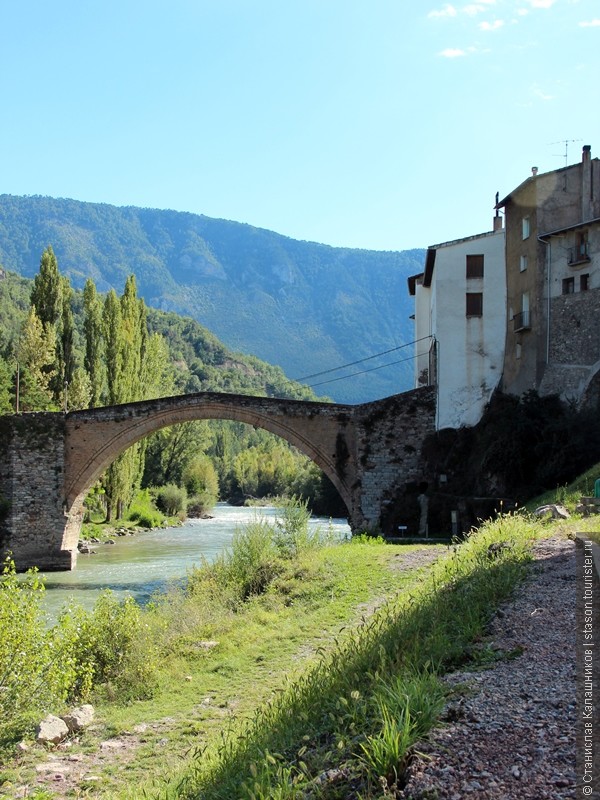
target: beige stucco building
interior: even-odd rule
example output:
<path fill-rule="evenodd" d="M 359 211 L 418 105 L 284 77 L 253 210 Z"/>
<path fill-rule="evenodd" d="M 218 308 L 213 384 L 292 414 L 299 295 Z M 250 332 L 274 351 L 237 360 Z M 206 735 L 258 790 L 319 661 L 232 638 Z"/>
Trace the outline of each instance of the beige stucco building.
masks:
<path fill-rule="evenodd" d="M 532 388 L 544 394 L 555 393 L 574 401 L 588 400 L 598 394 L 597 384 L 600 357 L 600 161 L 591 157 L 591 147 L 585 146 L 580 163 L 542 174 L 533 168 L 531 176 L 496 205 L 505 212 L 507 305 L 506 310 L 506 338 L 502 387 L 505 392 L 520 395 Z"/>

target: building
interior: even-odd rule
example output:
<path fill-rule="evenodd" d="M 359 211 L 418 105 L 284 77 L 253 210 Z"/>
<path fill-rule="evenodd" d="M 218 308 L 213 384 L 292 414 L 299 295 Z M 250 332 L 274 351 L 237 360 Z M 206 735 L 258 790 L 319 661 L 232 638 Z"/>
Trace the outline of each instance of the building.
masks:
<path fill-rule="evenodd" d="M 489 398 L 501 379 L 503 363 L 506 319 L 505 243 L 501 217 L 497 215 L 494 221 L 494 229 L 490 232 L 428 247 L 424 272 L 408 278 L 409 293 L 415 297 L 415 336 L 417 352 L 415 362 L 415 386 L 435 384 L 437 397 L 437 429 L 449 427 L 456 428 L 477 423 Z"/>
<path fill-rule="evenodd" d="M 505 355 L 501 387 L 505 392 L 520 395 L 533 388 L 543 394 L 559 394 L 562 398 L 582 402 L 598 401 L 600 389 L 600 161 L 591 157 L 591 146 L 584 146 L 580 163 L 542 174 L 533 167 L 531 176 L 497 204 L 497 210 L 504 209 L 506 238 L 506 280 L 507 294 Z"/>

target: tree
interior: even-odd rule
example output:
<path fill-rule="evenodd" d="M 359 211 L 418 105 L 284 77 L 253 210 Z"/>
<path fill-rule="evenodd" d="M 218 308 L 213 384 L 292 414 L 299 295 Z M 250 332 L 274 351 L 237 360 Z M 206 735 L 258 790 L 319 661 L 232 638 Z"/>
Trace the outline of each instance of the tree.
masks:
<path fill-rule="evenodd" d="M 26 411 L 47 410 L 52 408 L 52 396 L 50 388 L 50 384 L 55 374 L 55 361 L 56 347 L 54 326 L 50 324 L 43 325 L 33 305 L 21 330 L 21 334 L 18 342 L 16 355 L 20 368 L 20 409 Z"/>
<path fill-rule="evenodd" d="M 100 406 L 105 374 L 103 332 L 103 323 L 102 306 L 97 294 L 94 282 L 89 278 L 85 285 L 83 294 L 84 320 L 83 324 L 85 343 L 84 366 L 90 381 L 90 407 Z"/>
<path fill-rule="evenodd" d="M 57 375 L 54 395 L 57 400 L 61 397 L 63 391 L 67 391 L 72 382 L 75 368 L 74 343 L 74 323 L 72 307 L 73 290 L 67 277 L 61 277 L 61 312 L 57 334 Z"/>
<path fill-rule="evenodd" d="M 12 413 L 13 409 L 12 392 L 12 381 L 14 370 L 6 360 L 0 357 L 0 415 Z"/>
<path fill-rule="evenodd" d="M 62 310 L 62 286 L 56 257 L 51 246 L 48 246 L 41 257 L 39 273 L 35 276 L 31 296 L 31 303 L 43 325 L 56 325 Z"/>

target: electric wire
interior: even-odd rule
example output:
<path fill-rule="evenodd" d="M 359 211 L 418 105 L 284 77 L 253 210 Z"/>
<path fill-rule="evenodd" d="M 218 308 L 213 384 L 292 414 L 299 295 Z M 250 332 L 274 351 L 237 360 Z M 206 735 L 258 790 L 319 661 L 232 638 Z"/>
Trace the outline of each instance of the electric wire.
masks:
<path fill-rule="evenodd" d="M 311 389 L 329 383 L 354 377 L 391 366 L 407 362 L 419 357 L 423 355 L 427 355 L 426 351 L 425 353 L 416 354 L 412 356 L 382 365 L 346 375 L 311 384 L 307 384 Z"/>
<path fill-rule="evenodd" d="M 418 339 L 373 355 L 368 357 L 344 364 L 339 366 L 301 377 L 292 379 L 298 382 L 303 382 L 313 378 L 333 372 L 371 360 L 419 343 L 425 340 L 433 338 L 431 334 Z M 400 362 L 393 362 L 390 365 L 397 363 L 402 363 Z M 354 373 L 358 375 L 363 373 Z"/>

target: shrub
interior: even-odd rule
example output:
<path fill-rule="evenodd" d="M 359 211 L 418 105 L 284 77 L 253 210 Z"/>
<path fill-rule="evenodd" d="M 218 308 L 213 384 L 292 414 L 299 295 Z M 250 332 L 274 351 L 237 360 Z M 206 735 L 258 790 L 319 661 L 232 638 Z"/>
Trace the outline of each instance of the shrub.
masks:
<path fill-rule="evenodd" d="M 150 698 L 156 689 L 156 675 L 158 663 L 158 652 L 150 637 L 150 630 L 143 611 L 131 596 L 120 602 L 110 590 L 106 590 L 98 599 L 92 612 L 87 612 L 80 607 L 66 609 L 59 621 L 59 627 L 70 633 L 72 662 L 76 679 L 72 691 L 73 696 L 85 699 L 93 686 L 104 685 L 106 692 L 122 701 Z"/>
<path fill-rule="evenodd" d="M 178 487 L 174 484 L 167 484 L 156 490 L 156 506 L 168 516 L 174 516 L 180 514 L 184 514 L 186 510 L 187 498 L 187 494 L 185 488 Z"/>

